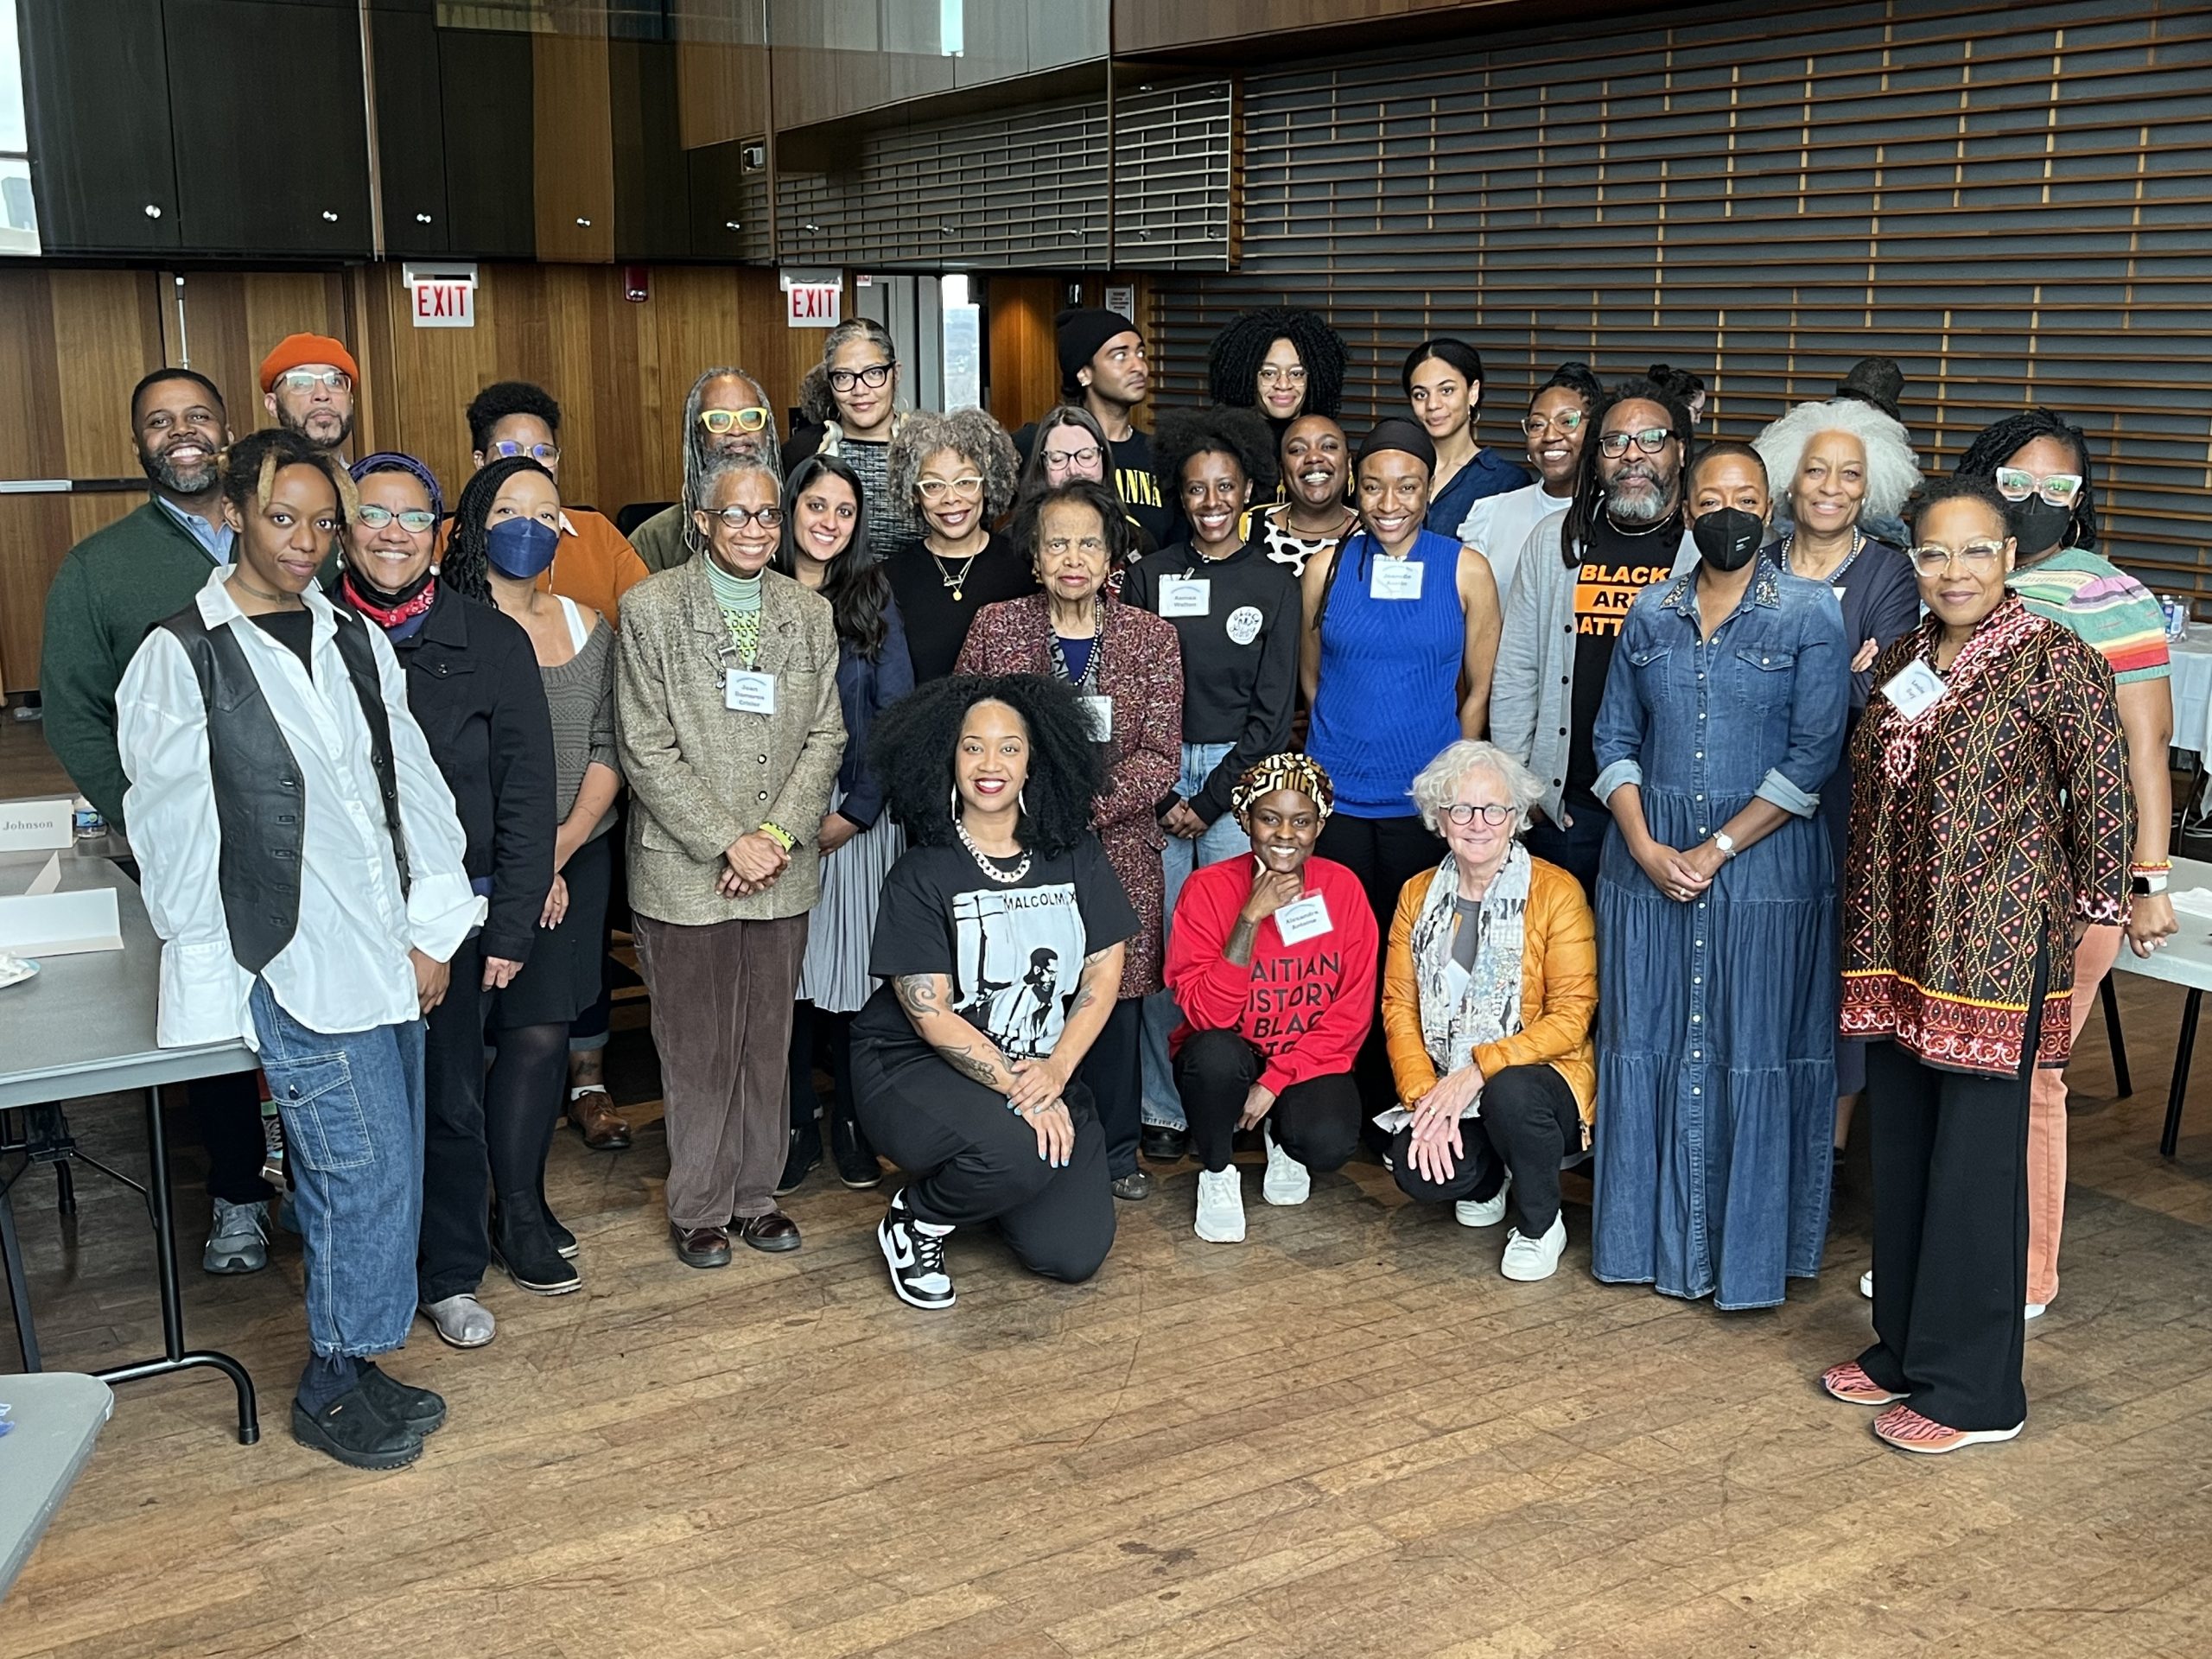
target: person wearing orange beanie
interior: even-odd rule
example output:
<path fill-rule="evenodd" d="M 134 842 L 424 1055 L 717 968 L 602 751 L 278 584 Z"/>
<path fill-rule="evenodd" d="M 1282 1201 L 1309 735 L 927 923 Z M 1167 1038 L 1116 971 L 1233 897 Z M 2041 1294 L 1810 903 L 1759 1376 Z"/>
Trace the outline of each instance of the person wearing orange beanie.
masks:
<path fill-rule="evenodd" d="M 353 425 L 354 392 L 359 376 L 356 361 L 343 342 L 327 335 L 301 333 L 287 335 L 263 360 L 258 375 L 267 411 L 279 426 L 304 436 L 315 446 L 346 461 Z"/>

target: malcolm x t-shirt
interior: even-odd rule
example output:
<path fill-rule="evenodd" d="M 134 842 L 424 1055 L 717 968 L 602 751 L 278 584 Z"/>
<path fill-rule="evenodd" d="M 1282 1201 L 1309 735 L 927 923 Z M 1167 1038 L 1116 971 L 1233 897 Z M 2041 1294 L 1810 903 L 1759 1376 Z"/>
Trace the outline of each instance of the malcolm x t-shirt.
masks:
<path fill-rule="evenodd" d="M 1132 937 L 1139 927 L 1135 912 L 1096 837 L 1088 834 L 1070 853 L 1034 856 L 1019 880 L 992 881 L 964 846 L 912 848 L 901 856 L 885 879 L 868 971 L 885 979 L 918 975 L 944 975 L 951 982 L 953 1010 L 990 1037 L 1008 1060 L 1048 1056 L 1060 1038 L 1086 957 Z M 909 1045 L 928 1051 L 887 985 L 876 993 L 856 1020 L 855 1030 L 888 1047 Z M 1020 861 L 992 861 L 1009 874 Z"/>
<path fill-rule="evenodd" d="M 1669 577 L 1681 544 L 1682 524 L 1678 512 L 1641 534 L 1623 533 L 1600 512 L 1587 537 L 1573 596 L 1576 637 L 1566 792 L 1588 807 L 1595 804 L 1592 791 L 1598 771 L 1594 755 L 1593 731 L 1616 646 L 1625 616 L 1637 596 L 1647 588 Z"/>

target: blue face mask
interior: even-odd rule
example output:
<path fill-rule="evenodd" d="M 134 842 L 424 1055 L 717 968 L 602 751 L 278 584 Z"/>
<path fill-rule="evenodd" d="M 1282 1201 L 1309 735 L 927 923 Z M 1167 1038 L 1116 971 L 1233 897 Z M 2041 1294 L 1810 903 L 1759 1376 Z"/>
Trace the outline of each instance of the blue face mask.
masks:
<path fill-rule="evenodd" d="M 518 581 L 533 581 L 553 564 L 560 537 L 556 528 L 534 519 L 510 518 L 491 527 L 487 534 L 486 556 L 492 567 L 504 575 Z"/>

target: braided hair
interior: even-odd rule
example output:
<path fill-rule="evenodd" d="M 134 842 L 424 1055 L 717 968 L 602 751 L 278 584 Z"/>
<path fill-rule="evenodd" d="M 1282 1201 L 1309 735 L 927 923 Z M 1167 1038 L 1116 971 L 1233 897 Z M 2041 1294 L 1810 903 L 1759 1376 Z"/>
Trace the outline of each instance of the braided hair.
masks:
<path fill-rule="evenodd" d="M 1243 313 L 1221 329 L 1209 347 L 1208 369 L 1210 397 L 1215 404 L 1255 410 L 1258 404 L 1257 376 L 1274 340 L 1289 340 L 1306 372 L 1306 395 L 1299 414 L 1339 415 L 1347 356 L 1342 338 L 1317 312 L 1271 307 Z"/>
<path fill-rule="evenodd" d="M 440 578 L 465 596 L 488 603 L 493 601 L 488 579 L 488 516 L 504 484 L 519 473 L 535 473 L 552 481 L 552 474 L 540 463 L 527 455 L 499 459 L 480 468 L 467 481 L 454 509 L 450 535 L 440 563 Z"/>
<path fill-rule="evenodd" d="M 2001 418 L 1984 429 L 1969 446 L 1955 468 L 1955 476 L 1993 479 L 1995 472 L 2022 448 L 2039 438 L 2051 438 L 2069 447 L 2083 481 L 2062 545 L 2094 550 L 2098 535 L 2092 464 L 2084 433 L 2048 407 L 2039 406 Z"/>

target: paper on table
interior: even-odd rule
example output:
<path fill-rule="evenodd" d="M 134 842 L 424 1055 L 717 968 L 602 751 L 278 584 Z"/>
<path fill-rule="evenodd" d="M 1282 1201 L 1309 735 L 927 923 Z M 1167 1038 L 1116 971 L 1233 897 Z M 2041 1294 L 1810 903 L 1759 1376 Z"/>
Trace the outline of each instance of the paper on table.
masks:
<path fill-rule="evenodd" d="M 58 889 L 60 877 L 60 855 L 57 851 L 47 862 L 25 888 L 23 896 L 33 897 L 52 893 Z"/>
<path fill-rule="evenodd" d="M 2169 897 L 2174 909 L 2177 912 L 2212 919 L 2212 891 L 2200 887 L 2184 890 L 2170 892 Z"/>

